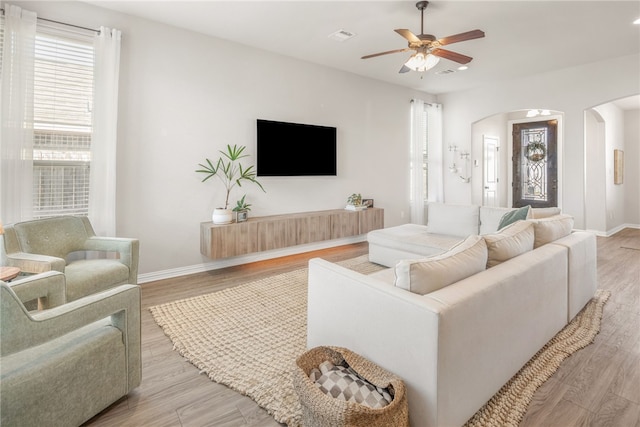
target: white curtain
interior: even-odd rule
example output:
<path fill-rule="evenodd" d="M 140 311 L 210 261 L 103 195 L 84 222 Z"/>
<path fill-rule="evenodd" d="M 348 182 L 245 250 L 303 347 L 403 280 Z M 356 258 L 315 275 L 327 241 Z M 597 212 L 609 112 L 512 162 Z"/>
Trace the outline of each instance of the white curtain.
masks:
<path fill-rule="evenodd" d="M 95 83 L 93 113 L 93 134 L 91 146 L 91 159 L 89 217 L 97 235 L 106 236 L 116 236 L 116 155 L 119 71 L 120 57 L 121 31 L 102 27 L 94 42 L 95 57 L 94 79 Z"/>
<path fill-rule="evenodd" d="M 33 87 L 36 23 L 36 13 L 24 10 L 16 6 L 5 4 L 4 31 L 1 62 L 0 107 L 0 157 L 1 161 L 0 180 L 0 220 L 4 223 L 11 223 L 32 218 L 33 210 L 32 189 L 33 183 Z"/>
<path fill-rule="evenodd" d="M 425 203 L 424 197 L 426 184 L 423 170 L 425 141 L 427 129 L 426 130 L 427 122 L 425 115 L 425 101 L 418 99 L 413 99 L 411 103 L 411 187 L 411 214 L 410 218 L 412 223 L 417 224 L 424 224 L 424 213 Z"/>
<path fill-rule="evenodd" d="M 428 175 L 427 179 L 428 185 L 428 202 L 444 202 L 444 189 L 443 179 L 444 163 L 443 150 L 442 127 L 442 104 L 426 104 L 427 119 Z"/>

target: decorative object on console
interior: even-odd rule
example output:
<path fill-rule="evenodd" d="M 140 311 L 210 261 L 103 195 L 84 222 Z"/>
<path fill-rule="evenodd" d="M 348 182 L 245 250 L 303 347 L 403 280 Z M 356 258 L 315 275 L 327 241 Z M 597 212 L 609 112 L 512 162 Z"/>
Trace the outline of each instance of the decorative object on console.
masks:
<path fill-rule="evenodd" d="M 373 208 L 374 206 L 374 199 L 362 199 L 362 205 L 367 207 L 368 208 Z"/>
<path fill-rule="evenodd" d="M 226 193 L 224 208 L 216 208 L 213 213 L 212 220 L 215 224 L 228 224 L 233 222 L 233 211 L 228 209 L 229 203 L 229 197 L 232 190 L 236 185 L 242 187 L 242 181 L 248 181 L 258 185 L 265 193 L 266 191 L 256 178 L 256 173 L 253 165 L 249 166 L 245 168 L 239 160 L 249 155 L 243 153 L 247 146 L 227 145 L 227 151 L 220 151 L 221 155 L 215 164 L 207 158 L 206 165 L 198 164 L 202 168 L 195 171 L 206 174 L 202 181 L 203 182 L 215 176 L 219 178 L 225 187 Z"/>
<path fill-rule="evenodd" d="M 361 194 L 357 193 L 354 193 L 348 197 L 347 202 L 345 209 L 350 210 L 363 210 L 367 208 L 367 206 L 362 203 L 363 200 Z"/>
<path fill-rule="evenodd" d="M 245 222 L 248 218 L 248 213 L 251 209 L 251 204 L 245 202 L 246 195 L 242 195 L 244 196 L 239 200 L 237 202 L 236 206 L 232 209 L 236 214 L 236 222 Z"/>

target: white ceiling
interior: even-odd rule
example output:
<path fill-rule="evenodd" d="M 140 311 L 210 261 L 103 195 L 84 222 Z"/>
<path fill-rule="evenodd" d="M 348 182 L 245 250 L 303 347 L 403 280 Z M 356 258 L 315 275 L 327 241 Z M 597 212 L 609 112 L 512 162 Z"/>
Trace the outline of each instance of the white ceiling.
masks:
<path fill-rule="evenodd" d="M 406 47 L 407 42 L 392 30 L 405 27 L 416 34 L 420 34 L 420 14 L 413 1 L 120 1 L 93 0 L 92 4 L 266 50 L 380 80 L 436 94 L 467 89 L 501 80 L 516 78 L 579 65 L 640 52 L 640 25 L 632 25 L 633 20 L 640 18 L 640 1 L 482 1 L 433 0 L 425 11 L 425 32 L 440 38 L 475 29 L 483 30 L 487 37 L 449 45 L 447 49 L 474 57 L 467 71 L 457 71 L 458 64 L 444 59 L 433 69 L 425 73 L 397 73 L 411 52 L 398 53 L 364 60 L 359 58 L 364 55 Z M 327 36 L 341 29 L 357 34 L 352 39 L 342 42 L 334 41 Z M 453 74 L 437 74 L 444 70 L 454 70 Z M 611 78 L 615 79 L 615 70 L 611 70 Z"/>

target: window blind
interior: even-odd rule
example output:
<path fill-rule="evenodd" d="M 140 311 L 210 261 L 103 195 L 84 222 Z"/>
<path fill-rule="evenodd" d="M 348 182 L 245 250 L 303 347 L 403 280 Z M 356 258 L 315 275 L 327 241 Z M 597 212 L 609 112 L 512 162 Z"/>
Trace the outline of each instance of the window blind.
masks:
<path fill-rule="evenodd" d="M 92 137 L 93 71 L 94 58 L 92 41 L 89 37 L 45 27 L 37 30 L 35 48 L 34 81 L 34 187 L 33 191 L 34 217 L 38 218 L 66 214 L 87 214 L 89 199 L 90 148 Z"/>

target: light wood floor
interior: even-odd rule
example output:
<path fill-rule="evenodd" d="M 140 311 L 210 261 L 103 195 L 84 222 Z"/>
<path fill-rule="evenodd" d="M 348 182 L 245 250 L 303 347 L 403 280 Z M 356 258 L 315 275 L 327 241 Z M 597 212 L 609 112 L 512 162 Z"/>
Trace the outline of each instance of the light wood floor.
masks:
<path fill-rule="evenodd" d="M 351 245 L 149 283 L 142 284 L 142 330 L 143 378 L 141 386 L 88 422 L 92 426 L 197 426 L 280 426 L 250 399 L 210 380 L 196 368 L 172 350 L 172 344 L 155 323 L 147 310 L 149 306 L 211 292 L 251 281 L 264 276 L 277 274 L 306 266 L 308 259 L 318 256 L 333 261 L 351 258 L 368 252 L 367 243 Z M 601 331 L 591 345 L 567 358 L 556 373 L 537 392 L 520 427 L 557 426 L 601 426 L 640 427 L 640 230 L 626 229 L 609 238 L 598 238 L 598 268 L 599 288 L 612 290 L 612 296 L 605 307 Z"/>

